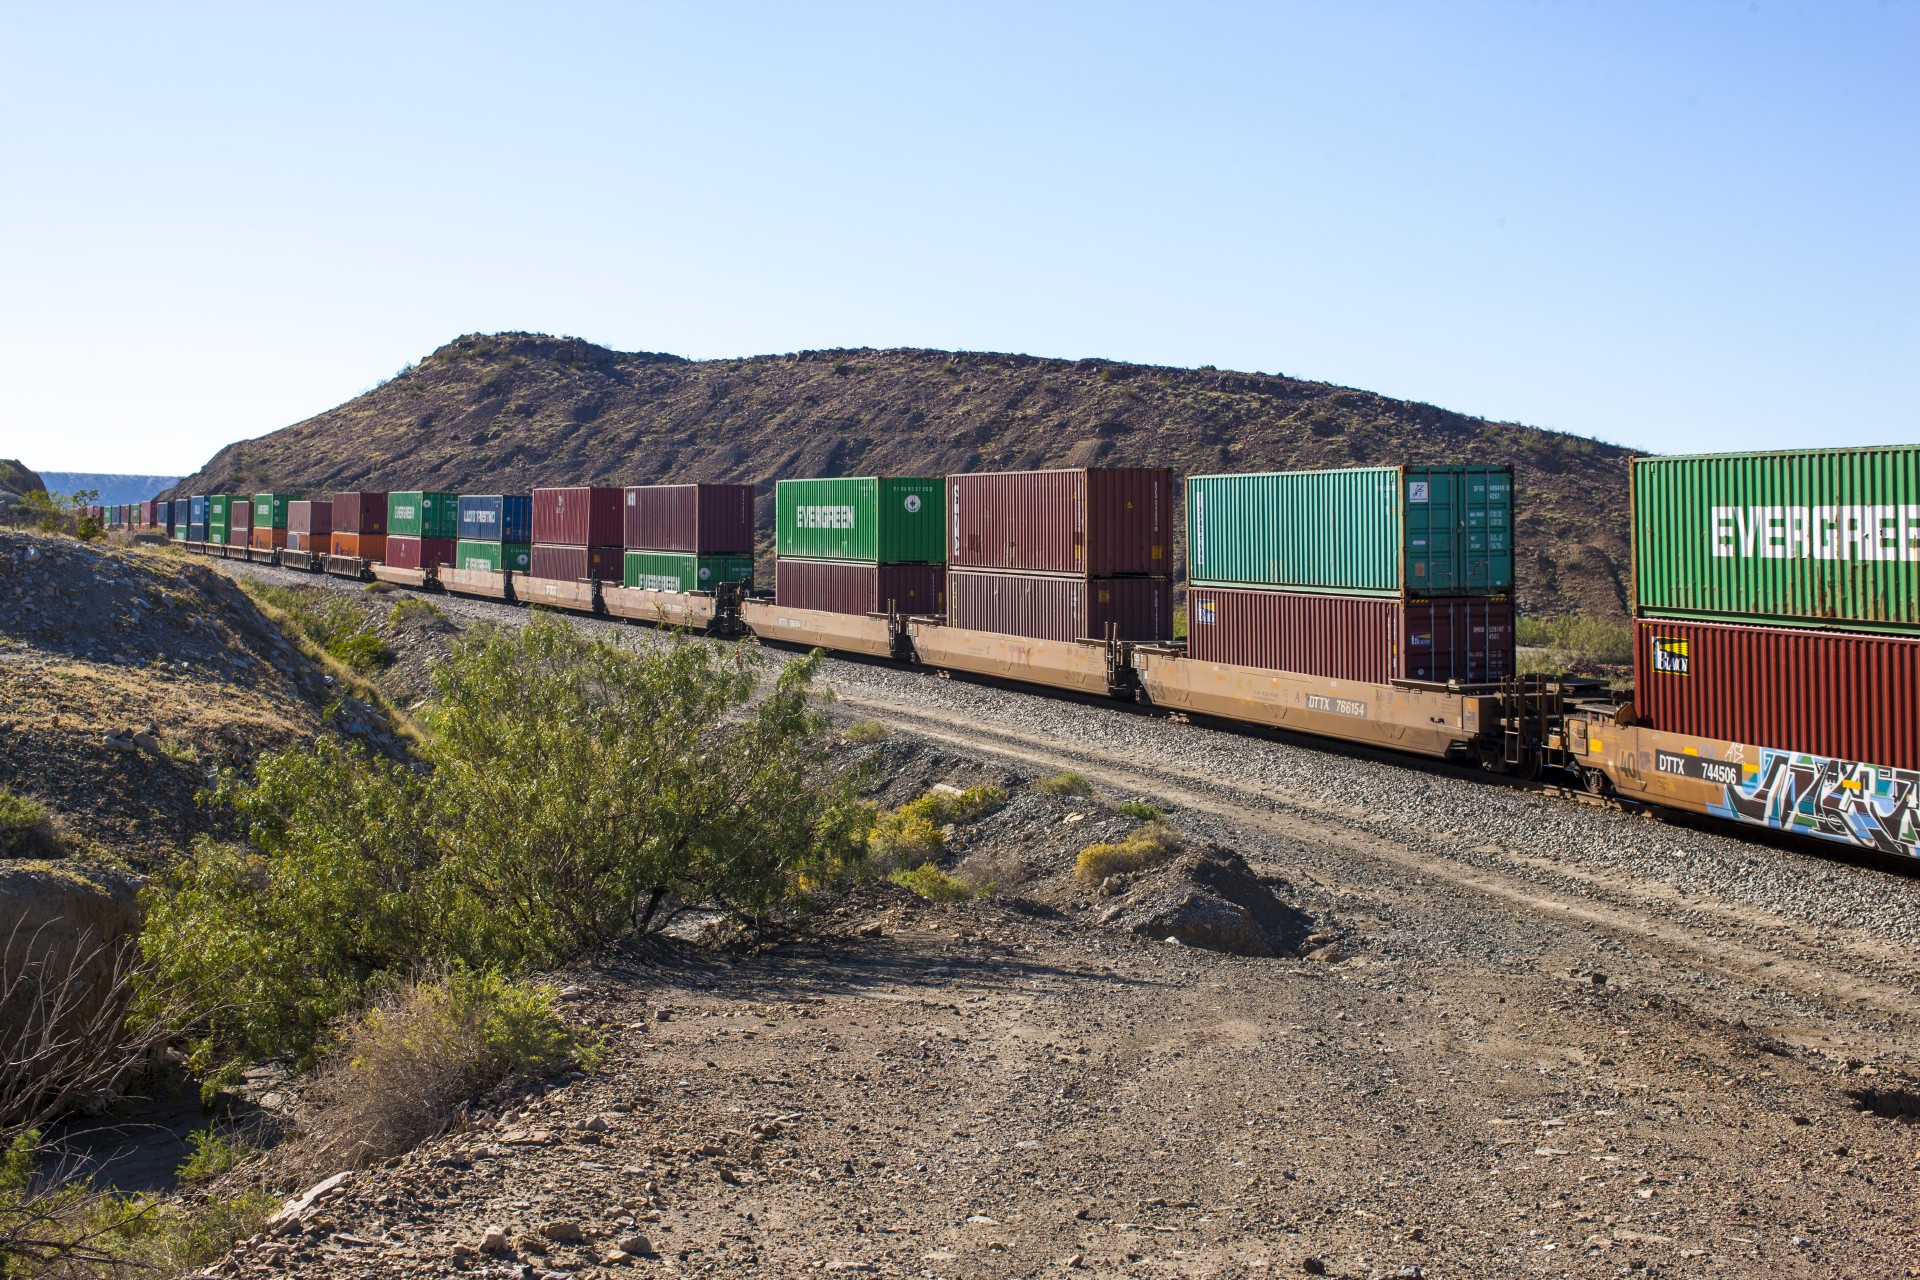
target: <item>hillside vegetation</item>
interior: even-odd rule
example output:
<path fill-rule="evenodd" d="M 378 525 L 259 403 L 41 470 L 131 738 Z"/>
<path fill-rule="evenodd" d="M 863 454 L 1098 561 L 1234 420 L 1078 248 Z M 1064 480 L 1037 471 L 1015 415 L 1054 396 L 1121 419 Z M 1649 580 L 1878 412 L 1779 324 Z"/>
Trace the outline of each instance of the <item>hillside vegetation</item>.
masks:
<path fill-rule="evenodd" d="M 364 395 L 301 423 L 226 448 L 176 488 L 178 493 L 414 487 L 461 491 L 521 490 L 556 483 L 645 483 L 670 479 L 751 482 L 770 492 L 772 480 L 797 476 L 1097 465 L 1165 465 L 1181 473 L 1394 463 L 1511 462 L 1521 497 L 1518 601 L 1529 613 L 1625 616 L 1627 451 L 1594 441 L 1286 376 L 931 350 L 835 350 L 698 362 L 663 354 L 617 352 L 577 339 L 512 333 L 463 336 Z"/>

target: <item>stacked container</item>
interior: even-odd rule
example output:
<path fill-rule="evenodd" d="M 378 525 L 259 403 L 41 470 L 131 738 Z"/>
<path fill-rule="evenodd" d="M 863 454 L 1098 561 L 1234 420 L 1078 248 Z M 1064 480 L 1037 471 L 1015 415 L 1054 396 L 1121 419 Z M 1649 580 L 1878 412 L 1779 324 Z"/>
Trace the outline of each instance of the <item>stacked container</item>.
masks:
<path fill-rule="evenodd" d="M 946 609 L 944 484 L 939 477 L 865 477 L 778 481 L 775 497 L 776 603 L 784 607 L 854 614 L 886 613 L 941 616 Z"/>
<path fill-rule="evenodd" d="M 329 555 L 356 558 L 370 562 L 384 562 L 387 525 L 388 495 L 385 491 L 334 493 L 332 501 Z"/>
<path fill-rule="evenodd" d="M 172 500 L 156 500 L 153 505 L 152 525 L 168 535 L 172 533 Z"/>
<path fill-rule="evenodd" d="M 331 500 L 296 500 L 289 503 L 285 541 L 285 549 L 321 555 L 329 554 L 331 545 L 333 505 Z"/>
<path fill-rule="evenodd" d="M 187 539 L 192 542 L 203 543 L 209 541 L 210 497 L 205 495 L 197 495 L 189 497 Z"/>
<path fill-rule="evenodd" d="M 1511 471 L 1505 467 L 1375 467 L 1328 471 L 1198 476 L 1187 479 L 1188 653 L 1193 659 L 1373 683 L 1400 681 L 1472 684 L 1494 683 L 1515 672 L 1515 625 L 1509 596 L 1513 578 Z"/>
<path fill-rule="evenodd" d="M 595 579 L 619 582 L 622 574 L 622 523 L 623 491 L 617 488 L 583 487 L 536 488 L 532 494 L 532 544 L 529 571 L 531 577 L 575 581 Z"/>
<path fill-rule="evenodd" d="M 249 495 L 230 495 L 228 500 L 227 523 L 228 532 L 227 545 L 244 548 L 250 545 L 252 522 L 252 501 Z"/>
<path fill-rule="evenodd" d="M 1920 445 L 1878 448 L 1634 459 L 1632 471 L 1635 624 L 1635 713 L 1641 723 L 1658 730 L 1905 770 L 1920 770 Z"/>
<path fill-rule="evenodd" d="M 724 583 L 742 583 L 750 591 L 754 574 L 754 488 L 749 484 L 692 484 L 635 486 L 625 489 L 622 511 L 622 582 L 626 587 L 671 592 L 710 592 Z"/>
<path fill-rule="evenodd" d="M 462 495 L 458 500 L 458 524 L 454 566 L 463 570 L 526 573 L 530 567 L 531 519 L 531 498 L 526 495 Z"/>
<path fill-rule="evenodd" d="M 429 569 L 454 562 L 459 525 L 458 494 L 424 491 L 400 491 L 388 493 L 385 563 L 395 568 Z"/>
<path fill-rule="evenodd" d="M 252 496 L 252 530 L 250 547 L 262 550 L 280 550 L 286 548 L 291 504 L 299 495 L 283 493 L 259 493 Z"/>
<path fill-rule="evenodd" d="M 1172 638 L 1172 476 L 1166 468 L 1141 469 L 1075 469 L 948 476 L 946 484 L 949 621 L 957 627 L 1061 641 L 1108 638 L 1152 642 Z"/>

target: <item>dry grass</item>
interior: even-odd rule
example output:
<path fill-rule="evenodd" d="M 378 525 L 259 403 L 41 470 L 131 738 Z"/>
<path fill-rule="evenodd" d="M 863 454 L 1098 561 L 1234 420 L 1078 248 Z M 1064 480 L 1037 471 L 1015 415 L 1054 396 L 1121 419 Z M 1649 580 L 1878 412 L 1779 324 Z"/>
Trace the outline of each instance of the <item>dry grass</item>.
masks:
<path fill-rule="evenodd" d="M 1094 788 L 1087 779 L 1073 771 L 1062 771 L 1041 778 L 1032 784 L 1034 790 L 1046 794 L 1090 798 L 1094 795 Z"/>
<path fill-rule="evenodd" d="M 1129 874 L 1166 861 L 1178 851 L 1181 841 L 1179 833 L 1167 823 L 1156 820 L 1147 823 L 1119 842 L 1090 845 L 1081 850 L 1076 861 L 1075 875 L 1084 884 L 1097 885 L 1110 876 Z"/>

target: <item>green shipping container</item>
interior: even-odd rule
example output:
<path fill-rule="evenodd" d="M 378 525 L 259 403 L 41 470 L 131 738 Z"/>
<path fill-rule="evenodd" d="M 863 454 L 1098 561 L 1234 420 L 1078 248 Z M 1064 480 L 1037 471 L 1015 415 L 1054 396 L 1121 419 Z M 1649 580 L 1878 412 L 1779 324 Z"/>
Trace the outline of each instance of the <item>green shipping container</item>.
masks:
<path fill-rule="evenodd" d="M 227 541 L 229 522 L 229 507 L 232 500 L 231 495 L 210 495 L 208 499 L 208 528 L 207 539 L 209 543 L 224 545 Z"/>
<path fill-rule="evenodd" d="M 623 558 L 623 584 L 628 587 L 670 592 L 710 592 L 723 583 L 744 583 L 751 587 L 754 575 L 754 560 L 752 556 L 741 554 L 701 556 L 688 553 L 627 550 Z"/>
<path fill-rule="evenodd" d="M 776 485 L 776 554 L 781 557 L 888 563 L 944 563 L 946 535 L 943 477 L 869 477 L 783 480 Z"/>
<path fill-rule="evenodd" d="M 494 572 L 510 571 L 523 573 L 527 571 L 530 563 L 530 545 L 479 540 L 459 540 L 456 545 L 454 567 L 463 570 Z"/>
<path fill-rule="evenodd" d="M 1392 467 L 1188 477 L 1187 486 L 1188 579 L 1197 585 L 1265 587 L 1372 596 L 1493 595 L 1510 591 L 1513 581 L 1511 469 L 1502 467 Z"/>
<path fill-rule="evenodd" d="M 458 535 L 458 495 L 451 493 L 411 491 L 388 493 L 388 535 L 457 539 Z"/>
<path fill-rule="evenodd" d="M 1632 464 L 1635 611 L 1644 616 L 1808 626 L 1828 629 L 1920 633 L 1920 445 L 1875 448 L 1638 458 Z"/>
<path fill-rule="evenodd" d="M 252 496 L 252 528 L 284 529 L 288 528 L 288 507 L 291 502 L 300 499 L 301 495 L 297 493 L 259 493 Z"/>

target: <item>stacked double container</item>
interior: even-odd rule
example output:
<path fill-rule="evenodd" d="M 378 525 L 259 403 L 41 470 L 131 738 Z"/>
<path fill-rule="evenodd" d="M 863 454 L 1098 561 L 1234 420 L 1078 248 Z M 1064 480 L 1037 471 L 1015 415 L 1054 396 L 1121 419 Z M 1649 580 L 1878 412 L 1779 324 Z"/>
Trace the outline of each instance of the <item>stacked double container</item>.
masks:
<path fill-rule="evenodd" d="M 752 485 L 698 483 L 628 487 L 624 492 L 622 527 L 622 582 L 625 587 L 677 593 L 711 592 L 725 583 L 741 583 L 751 591 L 754 567 L 754 490 Z"/>
<path fill-rule="evenodd" d="M 402 491 L 388 493 L 385 557 L 387 566 L 404 569 L 431 569 L 454 563 L 459 522 L 458 495 L 444 492 Z"/>
<path fill-rule="evenodd" d="M 957 475 L 947 477 L 949 623 L 956 627 L 1059 641 L 1114 638 L 1150 642 L 1172 639 L 1172 477 L 1169 469 L 1079 469 Z"/>
<path fill-rule="evenodd" d="M 1402 681 L 1475 685 L 1499 681 L 1515 671 L 1511 471 L 1504 467 L 1376 467 L 1344 470 L 1189 477 L 1187 484 L 1188 654 L 1192 659 L 1376 684 Z"/>
<path fill-rule="evenodd" d="M 358 491 L 333 494 L 332 501 L 328 555 L 377 563 L 385 561 L 389 494 L 383 491 Z"/>
<path fill-rule="evenodd" d="M 253 502 L 251 496 L 237 494 L 228 496 L 227 511 L 227 535 L 226 544 L 231 548 L 248 548 L 251 539 Z"/>
<path fill-rule="evenodd" d="M 284 549 L 314 555 L 324 556 L 330 553 L 333 522 L 333 502 L 329 500 L 294 500 L 289 503 Z"/>
<path fill-rule="evenodd" d="M 209 527 L 211 497 L 204 495 L 198 495 L 189 497 L 188 504 L 187 531 L 187 541 L 198 543 L 204 543 L 210 540 Z"/>
<path fill-rule="evenodd" d="M 571 582 L 593 580 L 618 582 L 622 574 L 623 489 L 577 486 L 534 489 L 532 495 L 530 577 Z"/>
<path fill-rule="evenodd" d="M 1635 623 L 1635 715 L 1648 728 L 1794 753 L 1906 770 L 1920 770 L 1920 445 L 1899 447 L 1634 459 L 1632 475 Z"/>
<path fill-rule="evenodd" d="M 252 497 L 252 529 L 250 545 L 255 550 L 286 550 L 291 505 L 299 495 L 282 493 L 258 493 Z"/>
<path fill-rule="evenodd" d="M 779 481 L 775 491 L 776 604 L 783 607 L 851 614 L 945 615 L 946 601 L 944 486 L 939 477 L 863 477 Z"/>
<path fill-rule="evenodd" d="M 531 498 L 526 495 L 462 495 L 458 500 L 458 540 L 455 550 L 454 567 L 463 570 L 496 573 L 506 572 L 527 573 L 531 563 Z"/>

